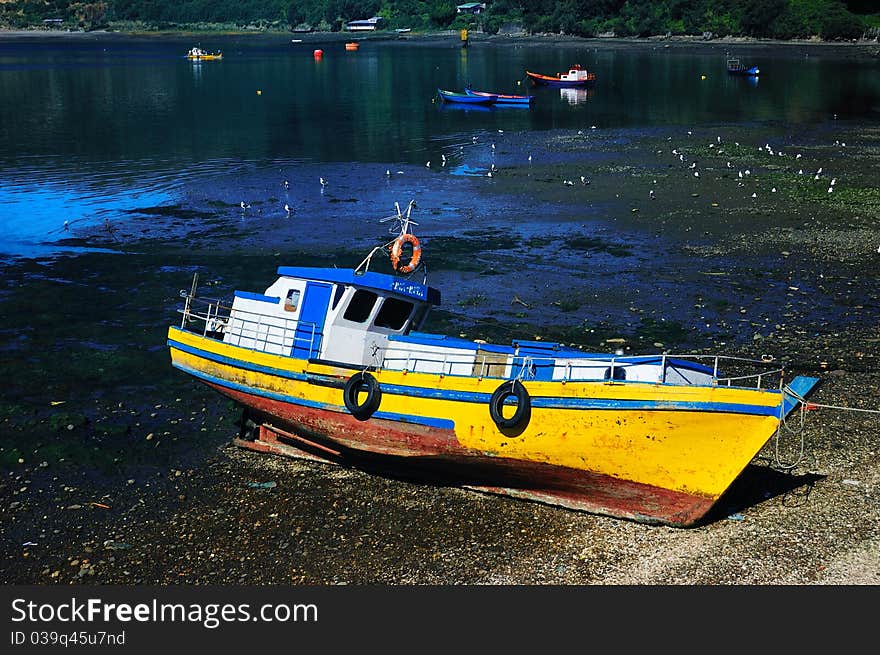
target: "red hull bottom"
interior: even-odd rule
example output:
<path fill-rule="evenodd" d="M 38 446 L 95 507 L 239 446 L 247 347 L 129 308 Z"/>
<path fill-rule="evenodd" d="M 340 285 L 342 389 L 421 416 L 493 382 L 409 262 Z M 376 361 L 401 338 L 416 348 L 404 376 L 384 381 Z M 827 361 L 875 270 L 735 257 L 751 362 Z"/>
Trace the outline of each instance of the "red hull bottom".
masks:
<path fill-rule="evenodd" d="M 647 523 L 686 527 L 694 526 L 715 503 L 711 499 L 619 479 L 606 475 L 536 462 L 489 456 L 462 447 L 451 430 L 402 423 L 373 418 L 364 423 L 345 413 L 293 405 L 211 384 L 214 389 L 247 407 L 251 418 L 260 429 L 247 438 L 235 439 L 236 445 L 260 452 L 339 464 L 349 463 L 373 472 L 385 471 L 423 473 L 460 487 Z"/>

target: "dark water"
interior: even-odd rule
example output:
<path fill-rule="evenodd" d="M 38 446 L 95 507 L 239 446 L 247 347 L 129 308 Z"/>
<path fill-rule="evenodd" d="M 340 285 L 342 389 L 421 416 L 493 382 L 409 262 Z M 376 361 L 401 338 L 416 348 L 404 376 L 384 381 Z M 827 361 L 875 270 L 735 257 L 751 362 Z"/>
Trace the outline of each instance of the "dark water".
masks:
<path fill-rule="evenodd" d="M 96 35 L 77 38 L 11 38 L 0 41 L 0 253 L 32 255 L 48 251 L 38 245 L 51 244 L 91 225 L 121 224 L 153 207 L 235 214 L 241 201 L 277 216 L 286 201 L 321 221 L 351 220 L 350 212 L 320 201 L 332 196 L 338 201 L 360 201 L 356 213 L 390 211 L 394 203 L 435 193 L 452 202 L 452 214 L 474 201 L 471 187 L 428 174 L 432 171 L 483 176 L 504 147 L 504 166 L 522 165 L 543 146 L 548 131 L 599 128 L 624 142 L 666 129 L 722 125 L 782 125 L 791 133 L 832 120 L 876 120 L 880 115 L 880 86 L 875 63 L 841 57 L 829 50 L 740 48 L 735 55 L 763 69 L 759 80 L 736 79 L 725 75 L 725 48 L 683 49 L 661 45 L 623 48 L 588 42 L 581 46 L 483 45 L 462 49 L 454 38 L 434 43 L 365 41 L 358 52 L 345 52 L 342 41 L 292 43 L 288 36 L 201 38 L 204 49 L 224 51 L 224 60 L 191 64 L 183 55 L 194 41 L 169 38 L 138 39 Z M 538 96 L 533 109 L 495 108 L 483 111 L 438 105 L 435 88 L 459 89 L 467 83 L 496 92 L 532 92 Z M 552 73 L 578 62 L 596 72 L 600 82 L 590 91 L 530 89 L 524 70 Z M 564 151 L 545 155 L 544 161 L 565 161 Z M 323 175 L 329 183 L 322 197 L 317 179 Z M 496 153 L 487 151 L 488 140 L 499 141 Z M 390 188 L 384 174 L 390 168 L 395 187 Z M 322 60 L 312 57 L 317 46 L 325 50 Z M 145 214 L 157 225 L 156 210 Z"/>

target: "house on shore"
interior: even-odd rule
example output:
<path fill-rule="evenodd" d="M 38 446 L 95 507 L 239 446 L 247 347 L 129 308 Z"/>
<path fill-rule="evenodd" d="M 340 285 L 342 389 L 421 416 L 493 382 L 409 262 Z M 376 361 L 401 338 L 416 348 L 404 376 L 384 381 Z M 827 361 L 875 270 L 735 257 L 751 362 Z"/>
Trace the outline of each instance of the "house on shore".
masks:
<path fill-rule="evenodd" d="M 486 3 L 465 3 L 467 4 L 458 5 L 456 8 L 456 14 L 468 14 L 477 15 L 486 9 Z"/>

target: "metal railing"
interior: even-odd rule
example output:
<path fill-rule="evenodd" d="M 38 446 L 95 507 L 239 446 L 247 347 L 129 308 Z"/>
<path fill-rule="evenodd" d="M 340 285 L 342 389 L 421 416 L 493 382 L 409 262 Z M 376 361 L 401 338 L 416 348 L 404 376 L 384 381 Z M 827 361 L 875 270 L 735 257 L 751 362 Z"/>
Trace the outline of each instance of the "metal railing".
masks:
<path fill-rule="evenodd" d="M 386 354 L 383 360 L 385 369 L 427 372 L 443 375 L 464 375 L 478 377 L 536 379 L 539 368 L 565 368 L 562 378 L 549 376 L 559 381 L 599 381 L 619 384 L 628 382 L 625 377 L 616 377 L 617 371 L 630 369 L 637 366 L 656 368 L 658 383 L 688 384 L 687 374 L 701 373 L 709 377 L 711 385 L 760 389 L 769 388 L 768 381 L 773 381 L 775 387 L 781 389 L 784 385 L 784 368 L 774 360 L 763 359 L 759 360 L 725 355 L 684 354 L 639 355 L 586 358 L 580 361 L 572 361 L 564 356 L 559 358 L 509 354 L 503 362 L 495 355 L 477 353 L 473 359 L 463 358 L 464 350 L 462 355 L 406 352 L 396 356 Z M 707 369 L 703 372 L 675 365 L 678 362 L 688 362 L 701 365 Z M 669 382 L 674 372 L 677 382 Z M 722 373 L 722 367 L 729 369 Z"/>
<path fill-rule="evenodd" d="M 381 349 L 377 365 L 386 369 L 437 374 L 499 379 L 516 378 L 527 380 L 537 379 L 539 370 L 553 369 L 554 373 L 539 379 L 554 379 L 558 381 L 602 381 L 615 384 L 627 383 L 626 375 L 617 378 L 617 372 L 640 366 L 657 368 L 657 377 L 648 381 L 666 384 L 688 384 L 687 373 L 708 375 L 710 385 L 759 389 L 775 387 L 781 390 L 784 386 L 784 368 L 773 358 L 754 359 L 723 355 L 690 354 L 624 355 L 610 354 L 606 357 L 570 358 L 561 353 L 559 357 L 491 353 L 477 351 L 473 358 L 468 357 L 469 351 L 436 353 L 405 351 L 398 355 L 388 352 L 405 350 L 399 347 Z M 222 301 L 198 298 L 183 293 L 186 300 L 185 308 L 178 310 L 182 315 L 181 329 L 253 350 L 290 355 L 295 351 L 315 356 L 323 336 L 315 323 L 233 308 Z M 677 361 L 701 365 L 706 371 L 696 371 L 685 366 L 677 366 Z M 564 367 L 564 374 L 559 378 L 554 376 L 555 368 Z"/>
<path fill-rule="evenodd" d="M 316 355 L 322 334 L 315 323 L 234 308 L 220 300 L 203 299 L 187 296 L 184 308 L 178 311 L 182 314 L 181 329 L 257 351 L 270 352 L 289 355 L 295 350 L 309 353 L 309 357 Z M 200 307 L 194 309 L 194 304 Z"/>

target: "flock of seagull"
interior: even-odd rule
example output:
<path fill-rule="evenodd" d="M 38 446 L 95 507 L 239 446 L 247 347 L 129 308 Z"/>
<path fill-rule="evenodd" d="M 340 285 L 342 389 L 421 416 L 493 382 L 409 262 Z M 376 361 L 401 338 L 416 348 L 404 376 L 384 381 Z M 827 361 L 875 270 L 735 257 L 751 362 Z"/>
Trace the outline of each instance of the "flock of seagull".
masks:
<path fill-rule="evenodd" d="M 691 161 L 685 152 L 685 148 L 673 147 L 670 152 L 692 173 L 693 177 L 699 179 L 701 175 L 697 160 Z M 775 150 L 768 142 L 764 146 L 758 148 L 759 152 L 764 153 L 772 157 L 786 157 L 785 153 L 781 150 Z M 748 168 L 738 169 L 735 179 L 739 187 L 744 187 L 744 181 L 752 175 L 752 171 Z M 708 143 L 708 148 L 720 154 L 724 152 L 721 136 L 717 136 L 714 143 Z M 816 182 L 823 179 L 824 167 L 820 167 L 815 172 L 810 174 Z M 486 171 L 486 177 L 493 177 L 498 170 L 493 161 Z M 440 168 L 444 167 L 451 161 L 452 155 L 441 154 Z M 832 193 L 837 185 L 837 177 L 832 177 L 827 188 L 827 193 Z M 286 202 L 282 207 L 289 218 L 296 211 Z M 318 177 L 322 195 L 327 185 L 327 181 L 322 177 Z M 580 184 L 586 186 L 590 184 L 590 180 L 586 176 L 580 175 Z M 243 213 L 252 206 L 246 202 L 241 200 L 240 206 Z M 575 181 L 570 179 L 563 179 L 563 184 L 567 186 L 575 186 Z M 648 191 L 649 199 L 656 199 L 656 194 L 653 188 Z M 496 145 L 493 141 L 490 146 L 493 159 L 496 151 Z M 726 169 L 734 169 L 733 165 L 729 159 L 726 163 Z M 845 143 L 838 140 L 834 145 L 840 147 L 846 147 Z M 385 169 L 385 177 L 390 178 L 392 174 L 390 169 Z M 289 180 L 283 180 L 284 189 L 289 189 Z M 526 159 L 530 165 L 534 159 L 530 153 Z M 431 169 L 432 161 L 428 160 L 424 167 Z M 796 154 L 793 159 L 797 161 L 802 158 L 802 154 Z M 478 137 L 473 135 L 472 141 L 475 145 L 478 141 Z M 778 189 L 774 186 L 770 189 L 770 193 L 776 193 Z M 804 169 L 798 169 L 798 175 L 805 175 Z M 759 193 L 753 192 L 750 198 L 757 198 Z M 733 142 L 736 148 L 740 147 L 739 142 Z M 397 174 L 401 175 L 405 172 L 398 169 Z M 663 150 L 658 150 L 657 155 L 663 154 Z M 578 130 L 578 135 L 583 135 L 583 131 Z M 688 136 L 692 136 L 692 131 L 687 131 Z M 498 134 L 503 134 L 503 130 L 498 130 Z M 460 151 L 463 152 L 464 147 L 460 146 Z M 671 141 L 673 137 L 667 137 Z M 67 221 L 64 228 L 67 229 Z M 593 131 L 597 128 L 592 126 Z"/>

